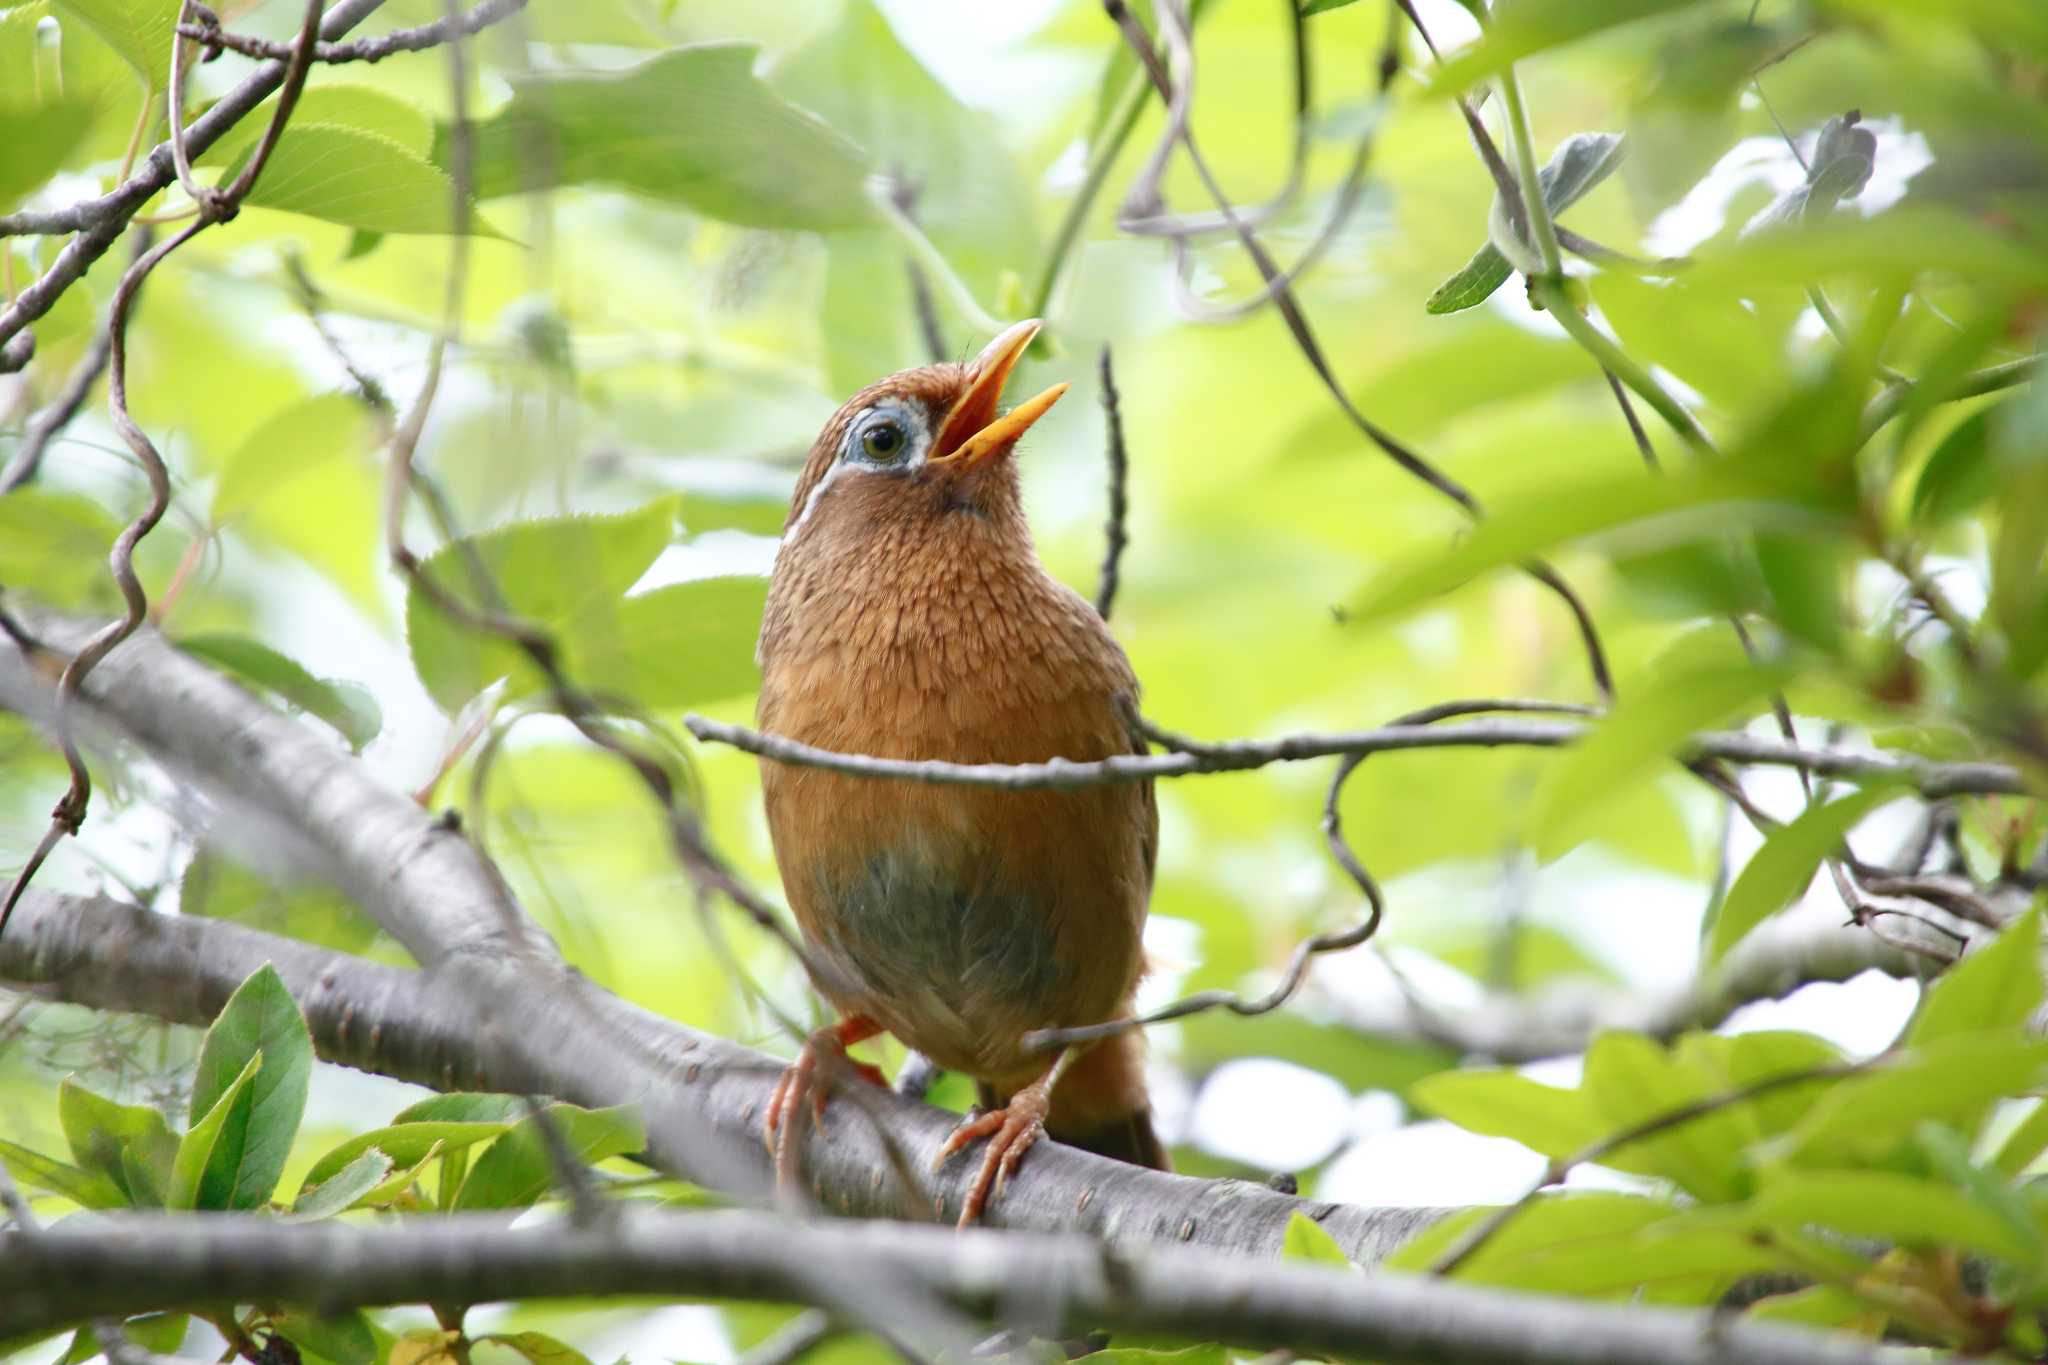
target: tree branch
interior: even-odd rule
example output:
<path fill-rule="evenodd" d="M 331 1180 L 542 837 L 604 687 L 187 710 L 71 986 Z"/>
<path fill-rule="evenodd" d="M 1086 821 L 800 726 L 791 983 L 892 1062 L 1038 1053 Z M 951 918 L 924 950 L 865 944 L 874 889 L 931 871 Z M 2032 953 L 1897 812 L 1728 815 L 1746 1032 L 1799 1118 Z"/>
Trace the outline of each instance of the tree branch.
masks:
<path fill-rule="evenodd" d="M 486 0 L 457 17 L 345 42 L 319 42 L 313 49 L 312 60 L 325 64 L 374 63 L 393 54 L 423 51 L 445 42 L 452 36 L 468 37 L 524 8 L 528 0 Z M 294 45 L 235 33 L 210 24 L 180 24 L 176 32 L 207 49 L 232 51 L 251 58 L 278 60 L 288 58 Z"/>
<path fill-rule="evenodd" d="M 1718 970 L 1671 990 L 1646 991 L 1573 984 L 1530 995 L 1497 995 L 1471 1007 L 1434 1012 L 1414 1002 L 1399 999 L 1361 1000 L 1354 994 L 1311 990 L 1311 999 L 1344 1026 L 1378 1037 L 1455 1047 L 1463 1054 L 1511 1065 L 1580 1053 L 1602 1032 L 1622 1030 L 1668 1039 L 1690 1030 L 1715 1028 L 1744 1005 L 1782 998 L 1809 983 L 1846 981 L 1870 969 L 1907 981 L 1929 974 L 1928 963 L 1912 949 L 1916 940 L 1935 941 L 1935 931 L 1916 925 L 1906 943 L 1890 942 L 1861 927 L 1797 913 L 1772 919 L 1744 938 Z"/>
<path fill-rule="evenodd" d="M 726 744 L 775 761 L 858 776 L 1009 789 L 1075 789 L 1111 783 L 1251 770 L 1280 763 L 1411 749 L 1450 747 L 1562 747 L 1583 738 L 1589 727 L 1577 722 L 1489 719 L 1454 725 L 1392 725 L 1364 731 L 1296 734 L 1266 741 L 1229 741 L 1161 754 L 1116 756 L 1086 763 L 1057 758 L 1030 764 L 965 764 L 934 760 L 900 760 L 829 750 L 692 714 L 685 726 L 701 741 Z M 2009 765 L 1987 762 L 1941 763 L 1904 753 L 1805 748 L 1780 739 L 1739 732 L 1708 732 L 1693 737 L 1677 757 L 1805 768 L 1818 775 L 1854 781 L 1900 783 L 1930 798 L 1963 794 L 2029 794 L 2021 773 Z"/>
<path fill-rule="evenodd" d="M 627 1295 L 804 1300 L 817 1264 L 858 1265 L 868 1274 L 929 1286 L 955 1306 L 1043 1333 L 1098 1326 L 1267 1349 L 1415 1362 L 1483 1361 L 1499 1365 L 1618 1365 L 1653 1360 L 1669 1365 L 1743 1360 L 1751 1365 L 1883 1365 L 1920 1359 L 1922 1353 L 1797 1329 L 1721 1318 L 1710 1311 L 1589 1302 L 1279 1261 L 1254 1262 L 1173 1246 L 1130 1256 L 1081 1236 L 1039 1236 L 884 1225 L 806 1224 L 756 1212 L 635 1212 L 599 1230 L 557 1224 L 515 1232 L 502 1216 L 455 1214 L 367 1228 L 332 1222 L 296 1226 L 236 1215 L 132 1215 L 66 1223 L 33 1239 L 0 1233 L 0 1330 L 11 1333 L 60 1325 L 84 1313 L 132 1313 L 208 1299 L 300 1303 L 326 1310 L 395 1303 Z"/>
<path fill-rule="evenodd" d="M 23 289 L 0 313 L 0 343 L 13 356 L 12 340 L 30 323 L 41 317 L 117 240 L 131 218 L 157 193 L 176 181 L 177 171 L 170 143 L 158 144 L 129 179 L 104 196 L 76 203 L 61 210 L 0 215 L 0 236 L 76 232 L 41 277 Z M 188 152 L 195 156 L 205 151 L 284 83 L 287 64 L 281 60 L 266 63 L 216 103 L 184 132 Z M 321 17 L 319 37 L 331 40 L 346 34 L 382 5 L 383 0 L 340 0 Z M 20 354 L 18 363 L 0 363 L 0 370 L 18 369 L 29 357 Z"/>
<path fill-rule="evenodd" d="M 429 1084 L 548 1094 L 585 1105 L 638 1104 L 649 1134 L 649 1158 L 665 1170 L 744 1197 L 765 1197 L 770 1185 L 759 1120 L 782 1062 L 726 1040 L 686 1029 L 616 998 L 571 969 L 467 839 L 401 795 L 377 786 L 350 755 L 142 629 L 89 677 L 77 710 L 127 738 L 222 809 L 223 821 L 258 839 L 304 850 L 323 873 L 431 970 L 422 976 L 363 975 L 360 961 L 204 921 L 106 923 L 84 928 L 33 896 L 0 944 L 0 973 L 112 1008 L 138 1008 L 173 997 L 188 1011 L 214 996 L 169 997 L 120 976 L 123 961 L 158 959 L 169 981 L 207 976 L 229 983 L 272 956 L 317 1020 L 328 1019 L 321 1047 L 338 1060 Z M 1096 1229 L 1118 1244 L 1179 1240 L 1245 1254 L 1275 1254 L 1294 1211 L 1309 1212 L 1360 1261 L 1377 1261 L 1433 1215 L 1420 1209 L 1378 1210 L 1300 1200 L 1236 1180 L 1208 1181 L 1144 1170 L 1048 1142 L 1032 1152 L 1028 1177 L 1011 1185 L 989 1219 L 998 1225 L 1046 1230 Z M 809 1137 L 803 1163 L 822 1206 L 838 1213 L 927 1217 L 957 1211 L 974 1172 L 956 1163 L 906 1189 L 889 1179 L 892 1145 L 921 1169 L 951 1131 L 955 1116 L 881 1091 L 861 1089 L 826 1138 Z M 50 686 L 44 670 L 13 647 L 0 647 L 0 706 L 46 716 Z M 87 628 L 60 615 L 27 613 L 29 632 L 59 645 L 83 637 Z M 69 979 L 114 983 L 89 1000 Z"/>

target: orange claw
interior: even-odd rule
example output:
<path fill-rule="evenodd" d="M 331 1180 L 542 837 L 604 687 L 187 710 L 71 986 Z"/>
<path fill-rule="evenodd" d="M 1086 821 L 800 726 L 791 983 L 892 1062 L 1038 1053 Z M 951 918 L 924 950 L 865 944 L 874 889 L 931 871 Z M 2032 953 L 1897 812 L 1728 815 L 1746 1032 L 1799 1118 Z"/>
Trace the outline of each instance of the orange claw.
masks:
<path fill-rule="evenodd" d="M 935 1170 L 978 1138 L 990 1138 L 981 1166 L 965 1200 L 958 1226 L 963 1230 L 977 1221 L 992 1198 L 1000 1197 L 1006 1183 L 1030 1147 L 1045 1134 L 1044 1121 L 1049 1110 L 1052 1073 L 1019 1091 L 1004 1108 L 968 1117 L 953 1130 L 932 1163 Z"/>
<path fill-rule="evenodd" d="M 851 1045 L 881 1033 L 880 1026 L 862 1016 L 850 1016 L 837 1024 L 816 1031 L 804 1042 L 794 1063 L 784 1071 L 769 1099 L 764 1127 L 764 1142 L 773 1157 L 778 1188 L 788 1192 L 797 1188 L 800 1180 L 801 1117 L 805 1100 L 809 1098 L 812 1124 L 823 1134 L 823 1118 L 831 1086 L 831 1072 L 844 1067 L 873 1084 L 887 1086 L 881 1071 L 871 1065 L 850 1060 L 845 1051 Z"/>

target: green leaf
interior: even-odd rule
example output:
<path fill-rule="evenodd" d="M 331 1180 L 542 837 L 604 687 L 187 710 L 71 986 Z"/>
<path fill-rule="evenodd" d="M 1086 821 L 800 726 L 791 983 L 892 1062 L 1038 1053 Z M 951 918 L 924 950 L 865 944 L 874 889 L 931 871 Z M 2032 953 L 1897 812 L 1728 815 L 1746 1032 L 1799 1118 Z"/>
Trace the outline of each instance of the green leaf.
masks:
<path fill-rule="evenodd" d="M 173 1353 L 182 1345 L 189 1326 L 189 1316 L 183 1313 L 156 1313 L 129 1319 L 120 1325 L 122 1334 L 131 1343 L 145 1352 L 161 1355 Z M 86 1326 L 78 1329 L 65 1353 L 53 1365 L 73 1365 L 105 1355 L 105 1347 L 95 1326 Z"/>
<path fill-rule="evenodd" d="M 379 930 L 354 902 L 327 883 L 296 881 L 297 871 L 288 865 L 261 874 L 214 844 L 201 844 L 188 864 L 180 884 L 179 913 L 225 920 L 349 953 L 360 953 L 374 941 Z"/>
<path fill-rule="evenodd" d="M 579 516 L 522 522 L 482 533 L 469 540 L 511 612 L 552 632 L 569 676 L 587 682 L 582 668 L 587 659 L 634 660 L 636 647 L 630 636 L 624 595 L 672 538 L 676 504 L 663 497 L 627 515 Z M 407 599 L 407 633 L 415 668 L 433 699 L 451 713 L 500 678 L 509 678 L 508 699 L 544 691 L 545 679 L 520 649 L 503 639 L 487 637 L 446 615 L 414 586 Z M 438 549 L 424 561 L 423 571 L 463 602 L 478 601 L 468 560 L 459 544 Z"/>
<path fill-rule="evenodd" d="M 1521 59 L 1637 20 L 1682 9 L 1701 0 L 1520 0 L 1498 8 L 1482 40 L 1445 64 L 1430 83 L 1431 93 L 1452 94 L 1500 73 Z"/>
<path fill-rule="evenodd" d="M 58 1096 L 59 1121 L 76 1162 L 83 1169 L 103 1175 L 119 1187 L 129 1204 L 146 1206 L 166 1188 L 179 1142 L 162 1115 L 152 1107 L 124 1105 L 93 1093 L 68 1078 L 60 1084 Z M 139 1191 L 131 1187 L 123 1155 L 147 1174 L 145 1187 Z"/>
<path fill-rule="evenodd" d="M 330 725 L 348 741 L 351 750 L 359 753 L 381 730 L 382 716 L 373 694 L 359 684 L 315 677 L 299 663 L 248 636 L 225 633 L 211 633 L 183 636 L 175 642 L 181 650 L 218 667 Z"/>
<path fill-rule="evenodd" d="M 1304 17 L 1347 7 L 1357 0 L 1306 0 L 1301 6 L 1301 12 Z"/>
<path fill-rule="evenodd" d="M 432 156 L 436 130 L 432 116 L 422 107 L 376 86 L 336 83 L 310 86 L 303 90 L 280 142 L 280 149 L 289 145 L 304 127 L 330 125 L 376 134 L 393 141 L 422 159 Z M 195 161 L 200 165 L 226 165 L 236 161 L 259 139 L 275 109 L 274 97 L 245 117 Z"/>
<path fill-rule="evenodd" d="M 1114 1347 L 1090 1353 L 1077 1358 L 1098 1365 L 1230 1365 L 1231 1356 L 1221 1345 L 1207 1344 L 1176 1349 L 1135 1347 Z"/>
<path fill-rule="evenodd" d="M 266 963 L 243 982 L 204 1036 L 194 1080 L 191 1122 L 218 1108 L 219 1099 L 258 1055 L 268 1060 L 250 1086 L 245 1129 L 226 1133 L 224 1151 L 233 1157 L 209 1176 L 207 1192 L 226 1201 L 203 1206 L 244 1210 L 259 1207 L 271 1199 L 303 1114 L 313 1060 L 310 1034 L 303 1015 L 275 968 Z M 225 1185 L 215 1185 L 214 1175 L 225 1176 Z"/>
<path fill-rule="evenodd" d="M 1606 1136 L 1606 1128 L 1583 1094 L 1539 1083 L 1514 1071 L 1502 1069 L 1443 1071 L 1415 1082 L 1408 1097 L 1419 1108 L 1475 1133 L 1513 1139 L 1550 1158 L 1566 1158 Z"/>
<path fill-rule="evenodd" d="M 592 1365 L 587 1357 L 574 1348 L 547 1334 L 535 1331 L 487 1335 L 477 1339 L 501 1344 L 517 1352 L 533 1365 Z"/>
<path fill-rule="evenodd" d="M 2031 1246 L 2005 1222 L 1941 1182 L 1908 1175 L 1878 1171 L 1819 1171 L 1801 1170 L 1772 1181 L 1752 1199 L 1709 1214 L 1716 1221 L 1758 1231 L 1825 1228 L 1848 1237 L 1865 1237 L 1909 1247 L 1962 1247 L 2011 1261 L 2030 1257 Z"/>
<path fill-rule="evenodd" d="M 523 1096 L 482 1092 L 459 1092 L 433 1096 L 409 1106 L 392 1119 L 393 1126 L 430 1122 L 472 1122 L 509 1124 L 526 1115 L 527 1111 Z"/>
<path fill-rule="evenodd" d="M 31 485 L 0 497 L 0 582 L 13 590 L 26 590 L 51 605 L 69 608 L 104 607 L 118 600 L 106 558 L 121 526 L 92 500 L 79 494 Z"/>
<path fill-rule="evenodd" d="M 1920 1046 L 1956 1036 L 2022 1027 L 2043 999 L 2044 985 L 2040 959 L 2040 911 L 2036 907 L 2022 915 L 1984 947 L 1970 953 L 1938 979 L 1925 994 L 1905 1039 L 1909 1046 Z"/>
<path fill-rule="evenodd" d="M 1617 1294 L 1655 1285 L 1660 1299 L 1698 1302 L 1710 1299 L 1743 1275 L 1774 1268 L 1772 1256 L 1735 1229 L 1673 1225 L 1674 1205 L 1666 1200 L 1611 1193 L 1571 1193 L 1541 1198 L 1524 1208 L 1457 1269 L 1457 1280 L 1551 1293 Z M 1473 1209 L 1424 1229 L 1388 1259 L 1389 1269 L 1425 1270 L 1442 1257 L 1488 1210 Z"/>
<path fill-rule="evenodd" d="M 1876 785 L 1822 806 L 1813 807 L 1771 835 L 1746 864 L 1709 923 L 1705 957 L 1710 964 L 1718 964 L 1737 943 L 1756 926 L 1788 907 L 1804 893 L 1822 862 L 1838 848 L 1854 826 L 1881 805 L 1898 798 L 1898 791 Z"/>
<path fill-rule="evenodd" d="M 764 577 L 734 576 L 680 582 L 627 598 L 618 607 L 618 632 L 593 637 L 579 654 L 575 675 L 585 686 L 633 698 L 646 707 L 675 708 L 700 705 L 757 691 L 761 678 L 753 655 L 769 584 Z"/>
<path fill-rule="evenodd" d="M 302 1190 L 292 1207 L 294 1216 L 310 1220 L 330 1217 L 354 1206 L 358 1200 L 385 1182 L 392 1172 L 394 1162 L 391 1157 L 376 1147 L 370 1147 L 316 1186 Z"/>
<path fill-rule="evenodd" d="M 1780 671 L 1744 662 L 1683 661 L 1623 690 L 1621 702 L 1580 741 L 1554 760 L 1540 777 L 1531 800 L 1531 845 L 1542 860 L 1554 859 L 1597 831 L 1604 815 L 1620 804 L 1640 798 L 1637 781 L 1656 772 L 1690 736 L 1727 722 L 1760 702 L 1783 680 Z"/>
<path fill-rule="evenodd" d="M 330 1316 L 322 1316 L 299 1310 L 288 1310 L 271 1316 L 272 1327 L 301 1350 L 338 1365 L 373 1365 L 378 1355 L 376 1335 L 371 1323 L 361 1312 L 352 1310 Z"/>
<path fill-rule="evenodd" d="M 178 0 L 56 0 L 57 8 L 85 22 L 123 61 L 129 64 L 152 92 L 163 90 L 168 82 L 170 57 L 179 5 Z"/>
<path fill-rule="evenodd" d="M 1620 163 L 1625 145 L 1622 135 L 1609 133 L 1578 133 L 1561 143 L 1538 175 L 1542 197 L 1553 219 L 1609 176 Z M 1425 303 L 1429 314 L 1446 314 L 1474 307 L 1491 295 L 1514 271 L 1506 255 L 1491 241 L 1483 245 L 1462 270 L 1438 288 Z M 1490 218 L 1506 221 L 1507 210 L 1496 190 Z"/>
<path fill-rule="evenodd" d="M 686 534 L 695 536 L 718 530 L 738 530 L 758 536 L 776 537 L 780 535 L 789 511 L 787 498 L 782 496 L 733 493 L 685 492 L 677 495 L 680 520 Z"/>
<path fill-rule="evenodd" d="M 1298 1210 L 1291 1215 L 1283 1236 L 1282 1258 L 1346 1266 L 1352 1265 L 1351 1259 L 1342 1247 L 1322 1225 Z"/>
<path fill-rule="evenodd" d="M 1992 1167 L 2008 1178 L 2024 1175 L 2044 1151 L 2048 1151 L 2048 1100 L 2036 1102 L 2034 1108 L 2004 1140 L 1992 1158 Z"/>
<path fill-rule="evenodd" d="M 1832 1285 L 1818 1285 L 1790 1293 L 1772 1295 L 1757 1301 L 1746 1313 L 1749 1318 L 1761 1321 L 1854 1332 L 1874 1336 L 1882 1327 L 1885 1312 L 1852 1293 Z"/>
<path fill-rule="evenodd" d="M 389 234 L 446 234 L 456 230 L 453 182 L 446 171 L 385 133 L 333 124 L 302 124 L 294 120 L 290 135 L 281 139 L 244 202 L 249 205 L 297 213 L 365 231 Z M 472 207 L 463 215 L 466 232 L 487 236 L 501 236 Z M 222 173 L 223 184 L 239 172 L 239 164 Z"/>
<path fill-rule="evenodd" d="M 1790 466 L 1775 449 L 1770 457 L 1699 464 L 1658 477 L 1633 469 L 1573 473 L 1494 504 L 1486 516 L 1449 551 L 1435 544 L 1395 559 L 1352 599 L 1348 618 L 1364 624 L 1394 615 L 1459 586 L 1482 573 L 1523 562 L 1557 546 L 1627 527 L 1638 542 L 1683 543 L 1718 536 L 1729 529 L 1752 530 L 1764 526 L 1812 533 L 1825 512 L 1824 496 L 1811 481 L 1812 471 Z"/>
<path fill-rule="evenodd" d="M 493 1143 L 472 1166 L 452 1206 L 456 1210 L 513 1208 L 528 1206 L 546 1195 L 555 1183 L 555 1170 L 535 1117 L 530 1115 Z M 591 1110 L 556 1102 L 543 1110 L 556 1126 L 565 1145 L 576 1160 L 587 1163 L 644 1149 L 646 1138 L 638 1118 L 630 1105 Z"/>
<path fill-rule="evenodd" d="M 1837 538 L 1763 533 L 1755 537 L 1756 562 L 1770 599 L 1770 615 L 1789 636 L 1829 654 L 1839 653 L 1848 614 L 1842 600 L 1842 586 L 1851 557 L 1847 544 Z"/>
<path fill-rule="evenodd" d="M 1951 1129 L 1932 1123 L 1921 1125 L 1916 1137 L 1937 1173 L 1948 1181 L 1968 1202 L 1975 1216 L 1996 1222 L 2010 1241 L 2009 1250 L 2000 1251 L 1981 1231 L 1974 1239 L 1957 1236 L 1955 1240 L 2004 1257 L 2036 1278 L 2041 1271 L 2044 1251 L 2044 1232 L 2026 1194 L 2005 1179 L 1974 1162 L 1969 1143 Z"/>
<path fill-rule="evenodd" d="M 1946 434 L 1922 466 L 1912 497 L 1912 520 L 1922 525 L 1941 525 L 1973 511 L 1997 492 L 1998 482 L 1988 440 L 1995 406 L 1973 411 Z"/>
<path fill-rule="evenodd" d="M 100 1173 L 74 1167 L 11 1142 L 0 1140 L 0 1159 L 16 1179 L 31 1186 L 63 1196 L 88 1209 L 122 1208 L 126 1202 L 122 1188 Z"/>
<path fill-rule="evenodd" d="M 816 117 L 778 97 L 752 73 L 758 50 L 753 44 L 720 42 L 681 46 L 621 71 L 556 73 L 515 79 L 511 101 L 475 126 L 475 183 L 481 199 L 575 183 L 605 183 L 684 204 L 704 215 L 748 226 L 826 230 L 869 224 L 874 218 L 863 187 L 869 167 L 864 152 Z"/>
<path fill-rule="evenodd" d="M 1586 1055 L 1582 1090 L 1611 1133 L 1618 1133 L 1683 1109 L 1726 1089 L 1692 1054 L 1668 1050 L 1656 1041 L 1639 1034 L 1611 1033 L 1598 1037 Z M 1754 1117 L 1737 1105 L 1707 1112 L 1615 1150 L 1601 1161 L 1665 1177 L 1702 1200 L 1714 1202 L 1740 1197 L 1745 1191 L 1744 1150 L 1759 1133 Z"/>
<path fill-rule="evenodd" d="M 243 441 L 222 469 L 213 502 L 213 520 L 295 552 L 324 571 L 369 610 L 380 610 L 383 602 L 373 548 L 380 532 L 378 481 L 369 459 L 380 438 L 374 418 L 358 400 L 338 392 L 300 401 L 273 414 Z"/>
<path fill-rule="evenodd" d="M 1425 302 L 1425 312 L 1434 315 L 1450 314 L 1475 307 L 1482 303 L 1513 275 L 1514 271 L 1507 259 L 1490 241 L 1481 246 L 1464 267 L 1436 289 Z"/>
<path fill-rule="evenodd" d="M 261 1053 L 251 1055 L 240 1073 L 184 1135 L 173 1165 L 172 1180 L 166 1196 L 166 1207 L 176 1210 L 225 1210 L 237 1185 L 248 1135 L 253 1098 L 251 1085 L 261 1066 Z"/>
<path fill-rule="evenodd" d="M 1996 1101 L 2037 1087 L 2048 1068 L 2048 1043 L 2019 1037 L 1965 1033 L 1921 1045 L 1854 1078 L 1830 1086 L 1790 1136 L 1787 1156 L 1801 1167 L 1898 1166 L 1898 1152 L 1922 1122 L 1940 1122 L 1965 1133 L 1974 1133 Z"/>
<path fill-rule="evenodd" d="M 61 170 L 91 128 L 98 110 L 92 102 L 75 99 L 59 99 L 37 105 L 0 100 L 0 125 L 8 129 L 8 136 L 0 146 L 0 209 L 10 208 Z"/>
<path fill-rule="evenodd" d="M 300 1197 L 333 1178 L 372 1150 L 383 1152 L 398 1168 L 413 1168 L 425 1161 L 430 1153 L 456 1151 L 500 1136 L 511 1126 L 508 1121 L 422 1121 L 397 1124 L 352 1137 L 324 1154 L 307 1172 Z"/>

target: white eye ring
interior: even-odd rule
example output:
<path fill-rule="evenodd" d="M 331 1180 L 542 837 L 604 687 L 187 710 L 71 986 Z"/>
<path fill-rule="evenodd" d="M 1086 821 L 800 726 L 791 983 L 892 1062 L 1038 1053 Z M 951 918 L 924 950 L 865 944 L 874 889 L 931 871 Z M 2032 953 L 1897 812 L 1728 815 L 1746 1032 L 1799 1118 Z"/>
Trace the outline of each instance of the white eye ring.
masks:
<path fill-rule="evenodd" d="M 917 405 L 890 398 L 857 415 L 842 442 L 841 455 L 847 463 L 883 472 L 902 472 L 920 466 L 929 438 L 929 420 Z"/>

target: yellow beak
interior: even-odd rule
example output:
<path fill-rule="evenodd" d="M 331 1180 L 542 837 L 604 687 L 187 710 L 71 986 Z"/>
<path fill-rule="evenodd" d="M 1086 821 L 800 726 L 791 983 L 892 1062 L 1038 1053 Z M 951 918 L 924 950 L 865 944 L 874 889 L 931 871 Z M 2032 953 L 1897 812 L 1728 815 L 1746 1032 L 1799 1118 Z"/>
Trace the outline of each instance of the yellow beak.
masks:
<path fill-rule="evenodd" d="M 1042 325 L 1034 318 L 1012 325 L 991 341 L 969 367 L 969 385 L 947 414 L 928 464 L 947 464 L 968 469 L 1007 449 L 1060 398 L 1069 386 L 1059 383 L 999 416 L 997 410 L 1007 377 Z"/>

